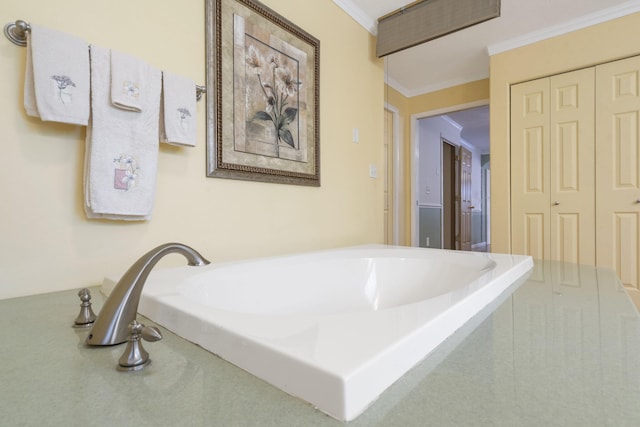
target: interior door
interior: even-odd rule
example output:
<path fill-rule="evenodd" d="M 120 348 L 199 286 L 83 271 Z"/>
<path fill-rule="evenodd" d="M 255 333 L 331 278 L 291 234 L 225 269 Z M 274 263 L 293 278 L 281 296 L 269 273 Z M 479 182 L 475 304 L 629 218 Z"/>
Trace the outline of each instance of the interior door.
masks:
<path fill-rule="evenodd" d="M 639 86 L 640 66 L 640 58 L 635 57 L 598 66 L 596 70 L 597 100 L 596 113 L 597 193 L 597 265 L 614 269 L 621 281 L 626 287 L 635 291 L 639 290 L 640 264 L 639 238 L 640 228 L 640 144 L 639 140 L 640 92 Z"/>
<path fill-rule="evenodd" d="M 581 70 L 557 75 L 550 78 L 550 216 L 550 259 L 577 264 L 595 265 L 595 130 L 594 121 L 595 107 L 594 68 L 588 68 Z"/>
<path fill-rule="evenodd" d="M 459 237 L 459 250 L 471 251 L 472 247 L 471 243 L 472 221 L 472 210 L 473 208 L 471 199 L 472 193 L 471 187 L 472 153 L 461 145 L 458 149 L 458 161 L 459 165 L 458 169 L 459 175 L 458 181 L 459 185 Z"/>
<path fill-rule="evenodd" d="M 456 147 L 442 138 L 442 230 L 443 228 L 442 236 L 442 249 L 456 249 L 456 197 L 457 191 L 456 186 Z"/>
<path fill-rule="evenodd" d="M 550 252 L 549 204 L 550 200 L 550 163 L 548 159 L 549 147 L 549 103 L 550 79 L 545 78 L 511 86 L 511 197 L 512 253 L 529 255 L 537 259 L 548 259 Z"/>
<path fill-rule="evenodd" d="M 537 259 L 548 259 L 574 263 L 595 265 L 595 227 L 594 84 L 594 68 L 589 68 L 515 85 L 511 88 L 511 195 L 512 223 L 512 252 L 529 255 Z"/>

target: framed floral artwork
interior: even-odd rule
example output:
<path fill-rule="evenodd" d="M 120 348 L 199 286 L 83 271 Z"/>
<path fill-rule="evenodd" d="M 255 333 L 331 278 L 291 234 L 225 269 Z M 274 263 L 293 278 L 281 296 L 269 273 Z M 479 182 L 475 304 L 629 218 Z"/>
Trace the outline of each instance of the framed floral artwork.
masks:
<path fill-rule="evenodd" d="M 256 0 L 206 0 L 207 132 L 207 176 L 225 178 L 311 186 L 320 186 L 319 103 L 319 63 L 320 47 L 317 39 Z"/>

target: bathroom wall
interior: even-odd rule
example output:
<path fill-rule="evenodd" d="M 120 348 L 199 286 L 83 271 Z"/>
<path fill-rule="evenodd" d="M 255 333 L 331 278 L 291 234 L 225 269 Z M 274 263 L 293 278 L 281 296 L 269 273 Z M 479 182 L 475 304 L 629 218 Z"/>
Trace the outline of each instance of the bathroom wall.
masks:
<path fill-rule="evenodd" d="M 82 207 L 82 176 L 85 128 L 44 122 L 26 116 L 21 105 L 25 51 L 2 37 L 0 41 L 0 115 L 2 119 L 2 166 L 0 170 L 0 299 L 100 284 L 104 276 L 121 275 L 138 256 L 158 244 L 177 240 L 193 246 L 214 262 L 383 241 L 383 180 L 368 177 L 369 164 L 382 164 L 384 84 L 383 62 L 375 58 L 373 37 L 331 1 L 263 0 L 265 4 L 320 39 L 321 188 L 314 188 L 205 178 L 205 103 L 198 103 L 198 146 L 194 149 L 161 146 L 155 208 L 152 221 L 131 223 L 87 220 Z M 173 2 L 111 0 L 107 2 L 29 0 L 21 2 L 3 2 L 1 15 L 6 22 L 20 19 L 72 33 L 94 43 L 138 56 L 156 67 L 187 75 L 204 85 L 204 0 Z M 161 265 L 183 265 L 184 261 L 179 255 L 171 255 Z M 360 143 L 350 142 L 354 126 L 360 129 Z"/>
<path fill-rule="evenodd" d="M 490 59 L 490 86 L 491 108 L 490 118 L 491 156 L 491 243 L 493 252 L 510 252 L 510 192 L 509 101 L 509 89 L 512 84 L 573 70 L 626 57 L 640 54 L 640 45 L 638 41 L 638 29 L 640 25 L 640 12 L 560 36 L 493 55 Z"/>
<path fill-rule="evenodd" d="M 489 78 L 476 81 L 467 83 L 409 98 L 409 109 L 412 114 L 417 114 L 437 110 L 460 106 L 469 103 L 489 100 Z"/>

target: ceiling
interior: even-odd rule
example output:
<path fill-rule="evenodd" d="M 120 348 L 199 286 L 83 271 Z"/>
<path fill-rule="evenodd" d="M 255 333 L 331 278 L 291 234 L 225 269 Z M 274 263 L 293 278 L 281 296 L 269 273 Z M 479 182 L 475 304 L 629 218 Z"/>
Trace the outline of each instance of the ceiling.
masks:
<path fill-rule="evenodd" d="M 408 97 L 489 77 L 489 51 L 493 54 L 618 17 L 640 11 L 640 0 L 501 0 L 501 16 L 409 49 L 388 56 L 386 71 L 388 83 Z M 377 18 L 409 4 L 414 0 L 332 0 L 372 34 L 376 34 Z"/>
<path fill-rule="evenodd" d="M 501 0 L 501 16 L 496 18 L 394 54 L 386 56 L 385 77 L 387 83 L 407 97 L 415 96 L 441 89 L 489 77 L 489 55 L 494 54 L 619 17 L 640 11 L 640 0 Z M 332 0 L 375 36 L 377 18 L 396 10 L 412 2 L 412 0 Z M 463 127 L 463 138 L 466 130 L 467 135 L 475 134 L 484 139 L 485 148 L 488 153 L 488 107 L 480 109 L 469 110 L 470 116 L 456 114 L 455 120 Z M 482 127 L 478 124 L 481 116 L 486 116 L 486 122 Z"/>

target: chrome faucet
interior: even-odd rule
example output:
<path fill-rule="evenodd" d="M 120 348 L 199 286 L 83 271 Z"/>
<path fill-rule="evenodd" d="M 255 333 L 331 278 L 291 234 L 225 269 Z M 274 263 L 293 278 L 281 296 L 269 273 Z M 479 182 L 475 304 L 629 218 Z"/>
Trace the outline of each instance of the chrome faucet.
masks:
<path fill-rule="evenodd" d="M 95 321 L 93 328 L 85 341 L 89 345 L 101 346 L 119 344 L 127 341 L 129 333 L 129 324 L 136 319 L 140 296 L 147 277 L 157 262 L 167 254 L 176 252 L 181 254 L 187 259 L 190 266 L 203 266 L 210 263 L 196 251 L 188 246 L 178 243 L 167 243 L 154 248 L 139 259 L 129 268 L 116 285 L 104 305 Z"/>

